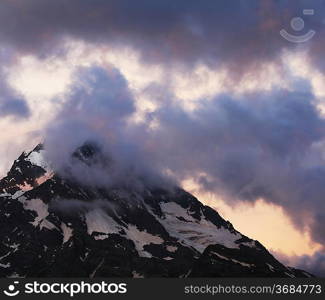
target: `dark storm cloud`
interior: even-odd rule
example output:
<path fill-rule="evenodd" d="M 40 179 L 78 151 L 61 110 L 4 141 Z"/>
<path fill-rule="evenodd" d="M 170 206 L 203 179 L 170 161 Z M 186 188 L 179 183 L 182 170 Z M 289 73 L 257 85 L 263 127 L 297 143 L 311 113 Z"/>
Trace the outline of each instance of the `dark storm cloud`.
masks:
<path fill-rule="evenodd" d="M 180 62 L 184 65 L 189 65 L 199 61 L 213 65 L 227 64 L 230 69 L 234 69 L 237 73 L 248 72 L 247 68 L 254 70 L 265 60 L 272 60 L 277 58 L 283 48 L 291 48 L 297 46 L 282 39 L 279 35 L 279 29 L 284 28 L 288 29 L 291 16 L 302 16 L 302 8 L 314 8 L 316 12 L 322 9 L 324 1 L 320 0 L 310 1 L 263 1 L 251 0 L 247 1 L 229 0 L 210 1 L 182 0 L 177 1 L 171 0 L 143 0 L 139 1 L 127 0 L 112 1 L 108 0 L 58 0 L 54 1 L 48 0 L 11 1 L 3 0 L 0 4 L 0 35 L 2 43 L 12 45 L 20 51 L 39 55 L 60 54 L 60 42 L 63 38 L 70 37 L 93 43 L 129 46 L 134 47 L 142 53 L 145 62 L 171 63 Z M 315 30 L 322 30 L 322 16 L 316 14 L 309 23 Z M 322 37 L 321 33 L 315 40 Z"/>

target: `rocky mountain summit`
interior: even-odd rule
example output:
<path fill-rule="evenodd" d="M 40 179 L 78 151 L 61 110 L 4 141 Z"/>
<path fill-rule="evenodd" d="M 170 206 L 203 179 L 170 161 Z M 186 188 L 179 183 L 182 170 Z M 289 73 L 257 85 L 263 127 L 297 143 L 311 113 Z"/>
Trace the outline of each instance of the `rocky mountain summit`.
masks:
<path fill-rule="evenodd" d="M 285 266 L 278 261 L 258 242 L 247 237 L 234 229 L 231 223 L 225 220 L 213 209 L 204 205 L 190 194 L 177 186 L 171 189 L 149 187 L 140 192 L 132 191 L 119 188 L 90 187 L 62 177 L 51 169 L 50 164 L 46 162 L 43 146 L 39 145 L 32 151 L 21 155 L 15 162 L 5 178 L 0 181 L 0 277 L 192 277 L 312 277 L 310 273 Z M 88 164 L 98 151 L 93 145 L 85 144 L 73 154 L 74 158 Z"/>

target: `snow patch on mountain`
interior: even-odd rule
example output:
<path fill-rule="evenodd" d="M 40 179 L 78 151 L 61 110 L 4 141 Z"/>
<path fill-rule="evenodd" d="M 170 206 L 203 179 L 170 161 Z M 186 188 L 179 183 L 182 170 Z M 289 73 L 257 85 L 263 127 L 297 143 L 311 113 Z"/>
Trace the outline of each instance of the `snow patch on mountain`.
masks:
<path fill-rule="evenodd" d="M 126 231 L 127 238 L 131 239 L 135 244 L 137 250 L 140 256 L 145 257 L 152 257 L 152 256 L 149 252 L 145 251 L 143 247 L 152 243 L 153 244 L 162 244 L 164 241 L 161 237 L 157 236 L 151 234 L 146 231 L 140 231 L 136 226 L 132 225 L 128 225 L 128 227 Z"/>
<path fill-rule="evenodd" d="M 71 236 L 72 238 L 73 229 L 69 227 L 64 223 L 62 221 L 60 228 L 61 226 L 61 228 L 63 235 L 63 244 L 70 240 Z"/>
<path fill-rule="evenodd" d="M 173 253 L 177 251 L 178 247 L 174 246 L 168 246 L 167 245 L 166 250 Z"/>
<path fill-rule="evenodd" d="M 5 264 L 0 263 L 0 267 L 3 268 L 9 268 L 11 266 L 9 262 Z"/>
<path fill-rule="evenodd" d="M 50 230 L 57 228 L 54 224 L 47 220 L 46 219 L 46 218 L 49 214 L 48 209 L 48 205 L 41 200 L 36 198 L 37 199 L 30 199 L 28 200 L 24 197 L 20 197 L 18 200 L 23 204 L 24 208 L 24 209 L 32 211 L 36 213 L 36 216 L 34 220 L 34 221 L 30 223 L 35 226 L 40 226 L 40 229 L 46 228 Z"/>
<path fill-rule="evenodd" d="M 237 259 L 231 259 L 231 261 L 241 265 L 245 267 L 249 267 L 250 268 L 255 266 L 255 264 L 251 264 L 236 260 Z"/>
<path fill-rule="evenodd" d="M 2 193 L 1 195 L 0 193 L 0 197 L 12 197 L 12 195 L 8 193 Z"/>
<path fill-rule="evenodd" d="M 50 166 L 45 160 L 46 155 L 42 145 L 38 145 L 32 152 L 24 152 L 14 164 L 7 176 L 0 181 L 1 185 L 0 218 L 5 225 L 0 228 L 2 243 L 0 259 L 0 275 L 7 277 L 42 276 L 59 276 L 67 277 L 83 275 L 89 277 L 104 276 L 120 276 L 147 277 L 160 275 L 177 277 L 232 276 L 240 277 L 251 276 L 309 277 L 310 275 L 299 270 L 287 268 L 274 259 L 259 243 L 244 236 L 234 229 L 232 225 L 188 193 L 179 188 L 172 190 L 151 188 L 140 194 L 124 189 L 117 192 L 104 187 L 100 189 L 77 183 L 52 172 Z M 68 200 L 84 203 L 80 210 L 73 211 L 72 215 L 62 210 L 49 209 L 49 205 L 58 199 L 63 201 Z M 61 257 L 69 257 L 69 267 L 65 261 Z"/>
<path fill-rule="evenodd" d="M 186 210 L 182 207 L 176 203 L 172 202 L 168 203 L 161 203 L 160 205 L 163 212 L 167 215 L 173 216 L 180 217 L 184 219 L 189 222 L 196 222 L 196 220 L 192 217 L 190 215 L 188 210 Z"/>
<path fill-rule="evenodd" d="M 87 226 L 87 231 L 90 236 L 93 232 L 98 233 L 93 237 L 97 240 L 102 240 L 107 238 L 109 234 L 114 234 L 125 232 L 125 237 L 133 241 L 138 252 L 140 256 L 147 257 L 153 257 L 149 252 L 145 251 L 143 247 L 150 244 L 161 244 L 165 241 L 161 237 L 157 236 L 151 234 L 146 231 L 140 231 L 136 226 L 132 225 L 127 225 L 127 227 L 123 227 L 116 222 L 115 220 L 102 210 L 103 209 L 98 208 L 90 211 L 85 214 L 85 219 Z"/>
<path fill-rule="evenodd" d="M 118 233 L 120 228 L 120 225 L 115 222 L 112 217 L 111 217 L 101 209 L 99 208 L 90 211 L 85 214 L 85 219 L 86 221 L 88 234 L 90 235 L 94 232 L 96 232 L 108 234 Z"/>
<path fill-rule="evenodd" d="M 275 270 L 273 266 L 268 263 L 266 263 L 266 264 L 272 273 L 273 271 L 274 273 L 274 269 Z"/>
<path fill-rule="evenodd" d="M 132 272 L 132 277 L 135 278 L 144 278 L 144 276 L 142 274 L 138 273 L 135 271 Z"/>
<path fill-rule="evenodd" d="M 165 214 L 165 218 L 161 218 L 160 221 L 169 233 L 172 236 L 178 239 L 183 245 L 192 247 L 201 253 L 203 252 L 208 245 L 219 244 L 223 245 L 229 248 L 239 248 L 239 245 L 234 242 L 243 237 L 236 232 L 234 233 L 223 227 L 217 228 L 214 224 L 207 220 L 201 214 L 201 220 L 196 220 L 188 214 L 188 211 L 175 203 L 160 203 L 161 211 Z M 180 216 L 185 220 L 179 220 Z"/>
<path fill-rule="evenodd" d="M 243 242 L 240 244 L 251 248 L 256 248 L 256 244 L 254 240 L 252 240 L 248 242 Z"/>
<path fill-rule="evenodd" d="M 38 166 L 42 168 L 48 172 L 52 172 L 51 168 L 45 158 L 45 150 L 40 150 L 38 151 L 33 151 L 27 156 L 26 161 L 28 161 L 35 166 Z"/>
<path fill-rule="evenodd" d="M 245 267 L 249 267 L 250 268 L 256 266 L 253 264 L 251 264 L 237 260 L 233 258 L 229 258 L 225 256 L 221 255 L 218 253 L 214 251 L 211 251 L 210 254 L 211 255 L 218 257 L 220 259 L 228 261 L 231 261 L 237 264 L 239 264 Z"/>
<path fill-rule="evenodd" d="M 17 199 L 21 197 L 25 192 L 26 191 L 20 190 L 16 192 L 15 192 L 13 196 L 12 194 L 12 199 Z"/>
<path fill-rule="evenodd" d="M 230 259 L 224 256 L 217 253 L 217 252 L 212 251 L 211 250 L 210 255 L 218 256 L 217 257 L 223 260 L 228 260 L 226 261 L 230 260 Z"/>

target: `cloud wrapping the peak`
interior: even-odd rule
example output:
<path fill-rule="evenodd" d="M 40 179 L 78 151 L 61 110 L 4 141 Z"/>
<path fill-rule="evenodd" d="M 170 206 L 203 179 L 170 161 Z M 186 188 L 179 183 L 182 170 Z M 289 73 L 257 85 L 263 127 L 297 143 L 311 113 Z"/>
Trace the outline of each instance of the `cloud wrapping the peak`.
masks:
<path fill-rule="evenodd" d="M 47 158 L 52 164 L 55 171 L 65 178 L 76 180 L 87 185 L 101 187 L 123 187 L 141 190 L 144 182 L 149 186 L 154 184 L 165 185 L 163 178 L 146 157 L 146 152 L 142 147 L 141 140 L 129 135 L 129 119 L 135 111 L 134 100 L 122 75 L 116 70 L 111 68 L 108 72 L 98 66 L 89 68 L 83 68 L 77 72 L 77 77 L 71 88 L 66 101 L 54 122 L 48 126 L 45 135 L 45 146 L 47 150 Z M 90 158 L 90 162 L 85 164 L 83 160 L 75 159 L 76 150 L 85 145 L 89 145 L 97 150 L 94 157 Z"/>
<path fill-rule="evenodd" d="M 325 219 L 322 214 L 324 189 L 323 180 L 325 173 L 325 157 L 322 145 L 325 141 L 325 121 L 321 116 L 315 105 L 316 101 L 308 86 L 303 82 L 296 83 L 301 87 L 297 91 L 275 90 L 271 92 L 263 92 L 240 96 L 221 95 L 210 101 L 200 100 L 200 106 L 189 113 L 174 99 L 167 99 L 153 112 L 147 114 L 144 122 L 138 123 L 130 122 L 135 112 L 134 100 L 124 79 L 115 69 L 107 72 L 100 68 L 85 68 L 79 74 L 62 109 L 54 123 L 50 125 L 46 133 L 46 145 L 49 150 L 49 158 L 61 172 L 70 161 L 71 154 L 86 141 L 93 141 L 100 145 L 104 156 L 109 157 L 113 162 L 109 171 L 100 164 L 93 168 L 84 170 L 84 165 L 77 164 L 74 175 L 88 184 L 123 184 L 137 178 L 159 182 L 171 174 L 170 182 L 193 177 L 205 191 L 211 191 L 222 196 L 230 202 L 243 201 L 253 202 L 260 198 L 281 206 L 301 231 L 309 228 L 313 240 L 325 245 L 324 235 Z"/>
<path fill-rule="evenodd" d="M 49 125 L 46 135 L 49 144 L 48 148 L 52 149 L 56 142 L 61 143 L 63 148 L 68 154 L 72 154 L 77 148 L 87 141 L 105 139 L 109 137 L 112 133 L 116 133 L 119 129 L 124 127 L 126 117 L 135 110 L 132 96 L 128 91 L 127 83 L 117 70 L 111 69 L 109 74 L 103 69 L 97 66 L 89 68 L 82 68 L 76 72 L 76 77 L 66 96 L 66 99 L 53 123 Z"/>

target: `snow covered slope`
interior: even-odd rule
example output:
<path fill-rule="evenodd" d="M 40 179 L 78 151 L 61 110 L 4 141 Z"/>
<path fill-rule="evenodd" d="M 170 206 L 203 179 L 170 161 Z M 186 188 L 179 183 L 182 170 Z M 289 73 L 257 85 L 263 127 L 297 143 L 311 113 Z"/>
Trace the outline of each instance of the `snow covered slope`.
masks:
<path fill-rule="evenodd" d="M 74 277 L 121 277 L 194 277 L 198 276 L 255 277 L 307 277 L 312 275 L 305 272 L 286 267 L 278 261 L 258 242 L 250 239 L 234 229 L 232 225 L 211 208 L 202 204 L 194 197 L 185 191 L 176 187 L 172 190 L 148 188 L 142 193 L 117 189 L 88 188 L 72 181 L 64 180 L 52 172 L 50 165 L 45 161 L 43 148 L 41 144 L 29 153 L 23 153 L 14 163 L 7 176 L 0 181 L 0 277 L 37 277 L 41 276 Z M 79 149 L 78 156 L 80 160 L 89 159 L 96 151 L 90 151 L 89 146 Z"/>

